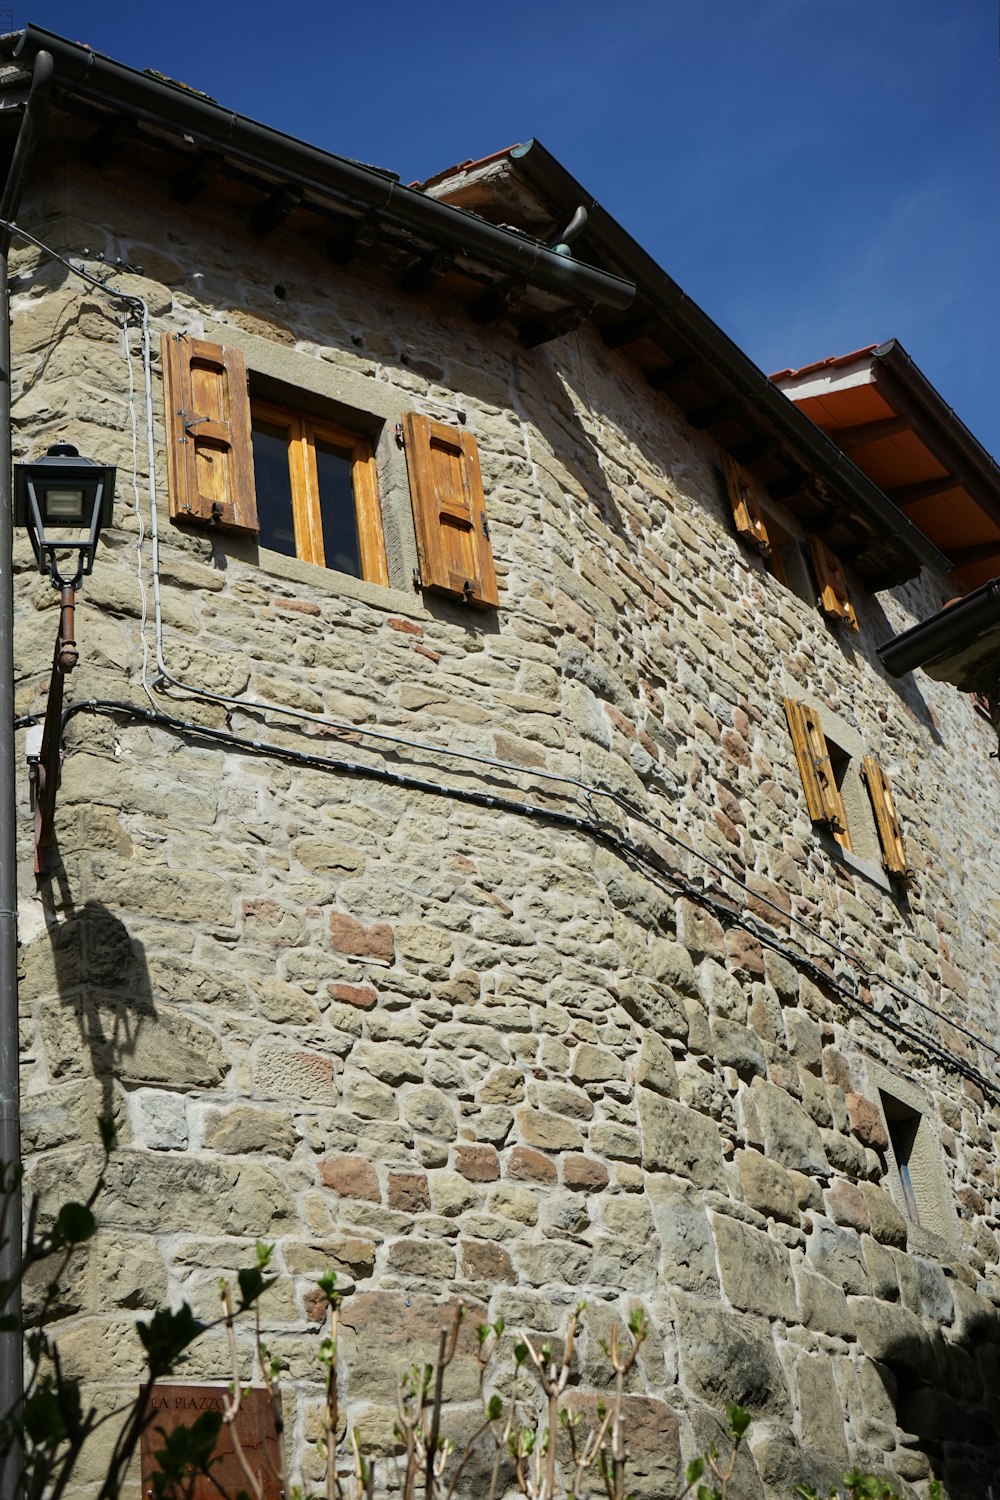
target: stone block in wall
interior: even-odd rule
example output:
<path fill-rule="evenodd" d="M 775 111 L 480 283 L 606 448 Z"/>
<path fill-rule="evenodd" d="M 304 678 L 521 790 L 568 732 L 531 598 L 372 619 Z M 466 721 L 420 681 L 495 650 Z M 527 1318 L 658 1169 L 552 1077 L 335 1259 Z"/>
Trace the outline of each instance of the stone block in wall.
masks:
<path fill-rule="evenodd" d="M 675 1100 L 679 1093 L 677 1070 L 672 1051 L 663 1040 L 653 1032 L 647 1032 L 642 1041 L 636 1071 L 636 1083 Z"/>
<path fill-rule="evenodd" d="M 627 1482 L 629 1495 L 638 1500 L 662 1500 L 663 1496 L 673 1494 L 678 1485 L 681 1459 L 677 1416 L 667 1403 L 648 1396 L 625 1394 L 622 1403 L 622 1415 L 628 1446 Z M 606 1397 L 575 1390 L 569 1393 L 564 1405 L 573 1419 L 578 1415 L 582 1421 L 581 1433 L 596 1430 L 601 1423 L 597 1405 L 607 1405 Z M 570 1463 L 569 1441 L 564 1427 L 560 1427 L 557 1443 L 557 1459 L 564 1467 Z"/>
<path fill-rule="evenodd" d="M 254 1060 L 254 1091 L 260 1098 L 305 1102 L 316 1104 L 333 1104 L 337 1102 L 337 1078 L 338 1059 L 320 1052 L 268 1042 L 259 1045 Z"/>
<path fill-rule="evenodd" d="M 799 1409 L 799 1428 L 802 1443 L 809 1448 L 815 1449 L 834 1459 L 841 1465 L 846 1465 L 849 1457 L 844 1426 L 844 1414 L 834 1375 L 832 1362 L 826 1354 L 803 1354 L 798 1357 L 795 1370 Z"/>
<path fill-rule="evenodd" d="M 717 1187 L 723 1182 L 723 1166 L 719 1130 L 712 1120 L 680 1104 L 660 1096 L 645 1088 L 636 1090 L 642 1147 L 642 1165 L 646 1171 L 661 1171 L 680 1174 L 705 1187 Z"/>
<path fill-rule="evenodd" d="M 807 1255 L 811 1266 L 851 1294 L 870 1294 L 871 1280 L 862 1250 L 862 1242 L 856 1233 L 840 1228 L 829 1221 L 816 1218 L 807 1245 Z"/>
<path fill-rule="evenodd" d="M 745 1200 L 750 1207 L 767 1216 L 788 1223 L 797 1223 L 799 1216 L 798 1196 L 793 1175 L 758 1151 L 743 1150 L 737 1152 L 736 1161 Z"/>
<path fill-rule="evenodd" d="M 296 1133 L 290 1114 L 243 1103 L 235 1103 L 227 1108 L 210 1109 L 206 1113 L 203 1129 L 203 1143 L 207 1148 L 224 1154 L 259 1153 L 290 1158 L 296 1142 Z"/>
<path fill-rule="evenodd" d="M 106 1171 L 105 1184 L 100 1199 L 101 1226 L 141 1232 L 171 1233 L 188 1231 L 195 1224 L 203 1234 L 234 1234 L 265 1238 L 281 1233 L 294 1216 L 293 1199 L 278 1174 L 257 1163 L 197 1159 L 126 1149 L 113 1153 Z M 37 1161 L 30 1174 L 30 1186 L 40 1195 L 43 1213 L 64 1200 L 66 1180 L 72 1180 L 81 1199 L 92 1188 L 101 1161 L 96 1150 L 59 1150 Z"/>
<path fill-rule="evenodd" d="M 774 1346 L 767 1319 L 724 1310 L 718 1304 L 679 1295 L 675 1299 L 677 1307 L 677 1329 L 682 1380 L 695 1397 L 718 1410 L 731 1401 L 744 1406 L 758 1417 L 791 1417 L 791 1401 L 782 1365 Z"/>
<path fill-rule="evenodd" d="M 717 1017 L 710 1023 L 714 1054 L 720 1066 L 731 1067 L 741 1079 L 766 1076 L 766 1062 L 762 1046 L 753 1031 L 740 1022 Z"/>
<path fill-rule="evenodd" d="M 39 1029 L 51 1077 L 62 1077 L 90 1073 L 103 1077 L 112 1076 L 127 1082 L 209 1087 L 219 1082 L 227 1065 L 219 1039 L 211 1029 L 174 1008 L 137 1000 L 129 1004 L 84 991 L 62 1001 L 44 1001 L 39 1014 Z"/>
<path fill-rule="evenodd" d="M 823 1275 L 814 1273 L 800 1264 L 795 1271 L 798 1299 L 799 1319 L 803 1326 L 813 1331 L 844 1338 L 856 1338 L 856 1329 L 846 1295 L 840 1287 Z"/>
<path fill-rule="evenodd" d="M 660 1249 L 660 1267 L 663 1284 L 700 1295 L 711 1296 L 718 1293 L 715 1246 L 707 1214 L 700 1193 L 668 1177 L 649 1175 L 645 1191 L 651 1207 Z"/>
<path fill-rule="evenodd" d="M 450 1328 L 459 1304 L 426 1295 L 389 1291 L 359 1292 L 349 1299 L 341 1314 L 339 1352 L 344 1363 L 346 1392 L 350 1400 L 377 1400 L 395 1403 L 398 1379 L 416 1363 L 434 1363 L 442 1328 Z M 476 1303 L 467 1306 L 459 1332 L 455 1356 L 446 1373 L 444 1390 L 446 1401 L 475 1401 L 478 1394 L 478 1379 L 476 1326 L 486 1320 L 486 1307 Z"/>
<path fill-rule="evenodd" d="M 796 1313 L 795 1289 L 788 1252 L 766 1234 L 725 1215 L 715 1214 L 711 1219 L 723 1289 L 730 1302 L 741 1310 L 794 1321 Z"/>
<path fill-rule="evenodd" d="M 902 1383 L 933 1382 L 939 1377 L 935 1343 L 916 1314 L 897 1303 L 890 1303 L 870 1297 L 851 1297 L 850 1305 L 857 1329 L 860 1346 L 868 1357 L 888 1366 Z"/>
<path fill-rule="evenodd" d="M 786 1167 L 808 1173 L 829 1171 L 819 1129 L 800 1104 L 782 1089 L 771 1083 L 755 1078 L 752 1087 L 758 1115 L 762 1127 L 766 1154 Z"/>

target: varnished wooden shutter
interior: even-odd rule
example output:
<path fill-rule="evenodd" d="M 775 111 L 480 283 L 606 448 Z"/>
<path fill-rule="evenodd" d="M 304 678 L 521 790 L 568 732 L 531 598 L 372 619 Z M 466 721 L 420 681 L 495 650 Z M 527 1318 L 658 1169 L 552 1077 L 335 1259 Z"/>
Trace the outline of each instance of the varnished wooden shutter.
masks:
<path fill-rule="evenodd" d="M 840 561 L 819 537 L 813 534 L 807 539 L 820 596 L 820 608 L 830 618 L 847 622 L 853 630 L 858 631 L 858 621 L 848 593 L 845 575 Z"/>
<path fill-rule="evenodd" d="M 162 344 L 170 510 L 171 519 L 198 521 L 234 531 L 256 534 L 259 530 L 254 485 L 251 423 L 245 359 L 239 349 L 179 335 L 163 335 Z"/>
<path fill-rule="evenodd" d="M 723 465 L 729 499 L 737 532 L 745 540 L 766 554 L 770 552 L 770 544 L 765 521 L 754 497 L 749 476 L 729 454 L 723 454 Z"/>
<path fill-rule="evenodd" d="M 469 433 L 409 412 L 403 419 L 404 438 L 419 558 L 421 586 L 454 594 L 482 606 L 497 606 L 499 601 L 476 441 Z"/>
<path fill-rule="evenodd" d="M 812 821 L 826 824 L 845 848 L 851 847 L 843 802 L 835 778 L 829 752 L 818 713 L 808 706 L 790 698 L 784 698 L 784 705 L 805 795 L 808 813 Z"/>
<path fill-rule="evenodd" d="M 903 879 L 908 875 L 908 869 L 901 829 L 888 779 L 878 762 L 873 757 L 867 756 L 863 758 L 863 771 L 883 852 L 883 864 L 890 874 Z"/>

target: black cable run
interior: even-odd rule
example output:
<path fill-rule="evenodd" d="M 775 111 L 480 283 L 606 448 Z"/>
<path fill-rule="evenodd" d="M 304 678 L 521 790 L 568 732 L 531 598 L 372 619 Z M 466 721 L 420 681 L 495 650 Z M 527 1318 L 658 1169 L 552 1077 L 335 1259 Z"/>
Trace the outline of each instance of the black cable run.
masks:
<path fill-rule="evenodd" d="M 713 914 L 725 928 L 740 928 L 827 991 L 835 994 L 847 1008 L 884 1032 L 899 1034 L 926 1056 L 974 1082 L 994 1100 L 1000 1102 L 1000 1084 L 938 1042 L 925 1031 L 865 1002 L 857 990 L 869 976 L 865 965 L 856 965 L 850 955 L 824 939 L 854 971 L 858 984 L 853 988 L 809 955 L 787 945 L 745 909 L 696 884 L 672 868 L 652 850 L 592 816 L 581 815 L 473 787 L 443 784 L 403 771 L 287 747 L 186 720 L 122 700 L 90 699 L 72 703 L 63 712 L 62 729 L 79 713 L 107 713 L 150 724 L 166 730 L 248 753 L 345 775 L 365 778 L 518 816 L 536 818 L 587 835 L 618 856 L 639 864 L 652 883 L 689 899 Z M 884 980 L 879 981 L 999 1059 L 1000 1049 L 919 999 Z M 34 722 L 33 715 L 17 719 L 15 728 Z"/>

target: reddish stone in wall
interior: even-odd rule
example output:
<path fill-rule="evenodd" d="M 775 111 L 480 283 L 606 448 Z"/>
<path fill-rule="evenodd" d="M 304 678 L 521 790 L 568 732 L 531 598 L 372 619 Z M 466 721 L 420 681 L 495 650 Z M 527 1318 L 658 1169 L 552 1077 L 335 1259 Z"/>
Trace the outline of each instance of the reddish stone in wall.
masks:
<path fill-rule="evenodd" d="M 566 1187 L 588 1191 L 595 1191 L 605 1188 L 610 1180 L 607 1168 L 600 1162 L 579 1153 L 568 1153 L 564 1159 L 563 1166 L 563 1182 Z"/>
<path fill-rule="evenodd" d="M 377 1175 L 373 1165 L 362 1158 L 344 1155 L 327 1158 L 319 1163 L 320 1178 L 325 1185 L 332 1188 L 342 1196 L 363 1199 L 376 1203 L 382 1201 Z"/>
<path fill-rule="evenodd" d="M 557 1175 L 555 1165 L 541 1153 L 529 1147 L 517 1146 L 512 1150 L 507 1163 L 506 1174 L 508 1178 L 551 1184 L 556 1182 Z"/>
<path fill-rule="evenodd" d="M 885 1152 L 889 1145 L 889 1138 L 878 1107 L 872 1100 L 856 1093 L 847 1093 L 846 1102 L 852 1130 L 862 1144 L 868 1146 L 877 1151 Z"/>
<path fill-rule="evenodd" d="M 394 1173 L 389 1174 L 388 1185 L 388 1205 L 390 1209 L 402 1212 L 415 1213 L 430 1210 L 430 1199 L 427 1175 L 423 1173 Z"/>
<path fill-rule="evenodd" d="M 327 991 L 334 1000 L 343 1002 L 364 1010 L 371 1010 L 377 1002 L 377 993 L 373 988 L 366 986 L 357 986 L 345 983 L 332 983 L 327 985 Z"/>
<path fill-rule="evenodd" d="M 493 1147 L 472 1145 L 459 1145 L 456 1150 L 455 1166 L 457 1171 L 469 1181 L 486 1182 L 498 1180 L 500 1174 L 499 1160 Z"/>
<path fill-rule="evenodd" d="M 339 952 L 360 957 L 368 957 L 391 963 L 394 955 L 393 929 L 386 923 L 374 923 L 368 928 L 356 918 L 344 912 L 332 912 L 329 919 L 330 942 L 333 948 Z"/>

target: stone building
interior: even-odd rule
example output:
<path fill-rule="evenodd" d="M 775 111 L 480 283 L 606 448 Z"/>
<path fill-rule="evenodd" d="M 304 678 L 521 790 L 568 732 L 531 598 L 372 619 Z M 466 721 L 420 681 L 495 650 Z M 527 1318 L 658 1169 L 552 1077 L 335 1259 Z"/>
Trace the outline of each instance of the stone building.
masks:
<path fill-rule="evenodd" d="M 630 1382 L 629 1417 L 636 1493 L 672 1496 L 682 1461 L 716 1438 L 726 1401 L 742 1401 L 756 1417 L 737 1492 L 751 1500 L 833 1480 L 851 1462 L 895 1478 L 905 1496 L 982 1497 L 997 1457 L 997 933 L 1000 892 L 995 734 L 964 693 L 919 671 L 888 676 L 877 650 L 956 595 L 948 533 L 925 527 L 852 457 L 851 417 L 825 431 L 759 371 L 536 142 L 411 187 L 235 116 L 202 94 L 32 29 L 4 41 L 1 121 L 13 151 L 34 71 L 38 129 L 24 179 L 10 259 L 14 458 L 36 458 L 58 438 L 118 472 L 116 510 L 76 609 L 80 663 L 66 683 L 65 756 L 45 874 L 34 880 L 27 774 L 20 775 L 21 1128 L 28 1186 L 50 1204 L 94 1179 L 100 1112 L 119 1125 L 94 1241 L 74 1265 L 58 1308 L 61 1358 L 108 1405 L 133 1388 L 142 1364 L 134 1323 L 165 1298 L 214 1314 L 218 1281 L 273 1241 L 278 1279 L 263 1307 L 268 1343 L 285 1364 L 286 1445 L 294 1474 L 316 1475 L 318 1271 L 330 1265 L 355 1284 L 340 1345 L 348 1417 L 380 1452 L 391 1451 L 397 1371 L 428 1353 L 457 1301 L 540 1338 L 556 1335 L 581 1295 L 589 1300 L 575 1390 L 600 1388 L 603 1338 L 641 1304 L 652 1329 Z M 44 711 L 58 598 L 17 540 L 16 710 L 23 735 Z M 464 1431 L 475 1409 L 472 1331 L 449 1372 L 449 1419 Z M 226 1381 L 224 1341 L 212 1334 L 193 1351 L 184 1379 Z"/>

